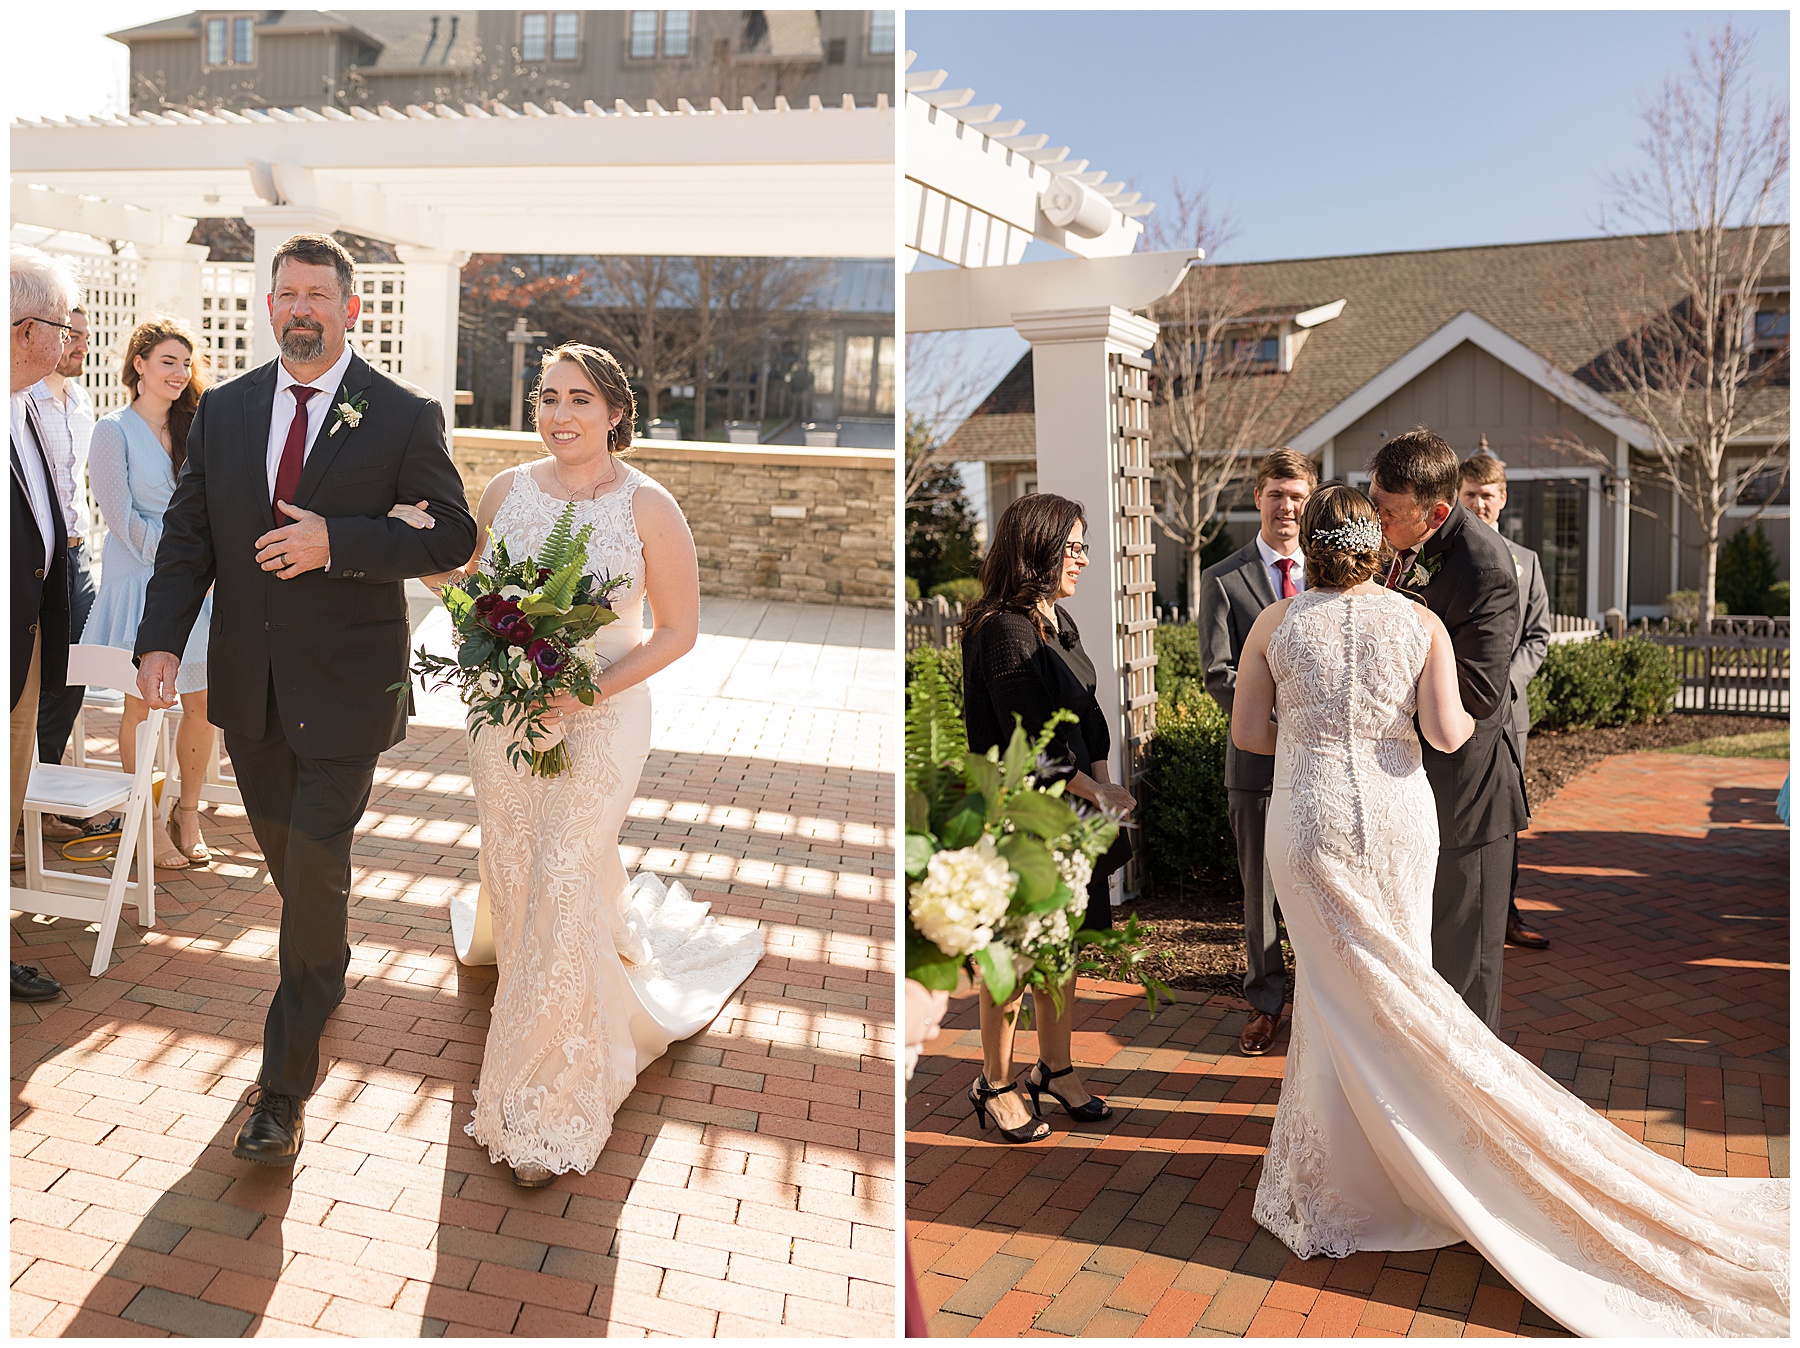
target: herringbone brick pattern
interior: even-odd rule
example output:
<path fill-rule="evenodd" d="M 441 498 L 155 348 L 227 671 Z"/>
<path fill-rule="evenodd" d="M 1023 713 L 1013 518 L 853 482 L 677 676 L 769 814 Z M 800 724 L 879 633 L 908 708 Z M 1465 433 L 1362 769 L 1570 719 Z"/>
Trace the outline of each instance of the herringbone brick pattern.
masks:
<path fill-rule="evenodd" d="M 1114 1103 L 1114 1120 L 1077 1129 L 1059 1112 L 1046 1142 L 1013 1148 L 980 1137 L 964 1096 L 981 1063 L 973 998 L 965 998 L 920 1062 L 908 1103 L 906 1198 L 912 1259 L 934 1336 L 1538 1336 L 1564 1333 L 1468 1247 L 1299 1261 L 1249 1215 L 1280 1087 L 1287 1030 L 1267 1057 L 1246 1059 L 1235 1048 L 1247 1011 L 1233 998 L 1184 1001 L 1149 1018 L 1140 995 L 1122 985 L 1081 985 L 1074 1049 L 1094 1090 Z M 1503 1037 L 1623 1128 L 1703 1174 L 1787 1175 L 1787 836 L 1772 812 L 1785 763 L 1642 753 L 1607 760 L 1562 790 L 1522 841 L 1521 904 L 1554 940 L 1548 951 L 1508 950 Z M 1036 1045 L 1026 1030 L 1016 1056 L 1029 1063 Z"/>
<path fill-rule="evenodd" d="M 328 1074 L 307 1110 L 307 1140 L 293 1174 L 238 1163 L 229 1152 L 260 1057 L 262 1015 L 273 984 L 277 902 L 240 809 L 207 809 L 206 837 L 222 858 L 209 870 L 164 874 L 156 929 L 126 930 L 107 976 L 86 977 L 93 937 L 72 924 L 14 916 L 14 955 L 48 967 L 71 992 L 66 1001 L 13 1009 L 11 1324 L 14 1335 L 892 1335 L 894 1249 L 892 796 L 888 715 L 659 693 L 657 741 L 623 838 L 627 865 L 679 877 L 728 922 L 761 922 L 769 954 L 718 1020 L 644 1073 L 594 1171 L 523 1191 L 466 1136 L 495 974 L 455 962 L 446 897 L 475 883 L 478 835 L 461 730 L 415 722 L 411 738 L 384 757 L 355 857 L 350 990 L 323 1043 Z"/>

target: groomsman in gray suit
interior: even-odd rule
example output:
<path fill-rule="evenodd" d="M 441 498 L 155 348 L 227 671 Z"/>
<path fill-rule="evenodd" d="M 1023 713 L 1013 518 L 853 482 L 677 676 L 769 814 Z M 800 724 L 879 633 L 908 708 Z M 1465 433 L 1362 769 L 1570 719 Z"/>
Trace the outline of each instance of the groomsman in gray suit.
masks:
<path fill-rule="evenodd" d="M 1304 559 L 1298 544 L 1300 515 L 1319 478 L 1312 460 L 1286 447 L 1270 452 L 1257 467 L 1254 501 L 1261 517 L 1259 532 L 1249 544 L 1203 572 L 1197 605 L 1199 644 L 1206 690 L 1230 716 L 1239 657 L 1252 625 L 1265 607 L 1305 590 Z M 1275 893 L 1264 866 L 1264 840 L 1274 766 L 1273 757 L 1240 751 L 1227 740 L 1225 769 L 1230 823 L 1236 840 L 1244 895 L 1246 966 L 1244 991 L 1252 1013 L 1240 1037 L 1240 1050 L 1249 1057 L 1265 1054 L 1275 1037 L 1286 996 L 1286 979 L 1278 934 Z"/>
<path fill-rule="evenodd" d="M 1511 661 L 1512 723 L 1521 772 L 1525 762 L 1530 720 L 1526 688 L 1544 661 L 1551 631 L 1549 600 L 1538 554 L 1503 537 L 1514 560 L 1520 591 L 1520 631 Z M 1460 502 L 1479 519 L 1497 529 L 1507 496 L 1504 464 L 1486 451 L 1485 436 L 1480 451 L 1461 464 Z M 1548 937 L 1524 925 L 1516 904 L 1518 861 L 1515 847 L 1505 943 L 1524 948 L 1540 949 L 1549 946 Z"/>

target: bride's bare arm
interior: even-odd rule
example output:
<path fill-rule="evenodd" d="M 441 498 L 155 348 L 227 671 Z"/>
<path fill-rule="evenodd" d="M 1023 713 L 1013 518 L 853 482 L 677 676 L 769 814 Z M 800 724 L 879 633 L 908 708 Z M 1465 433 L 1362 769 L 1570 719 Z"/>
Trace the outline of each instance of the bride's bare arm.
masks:
<path fill-rule="evenodd" d="M 1420 606 L 1417 611 L 1430 632 L 1431 644 L 1418 688 L 1417 707 L 1420 729 L 1425 739 L 1440 752 L 1452 753 L 1461 748 L 1473 733 L 1475 722 L 1463 706 L 1458 688 L 1455 652 L 1443 623 L 1435 614 Z"/>
<path fill-rule="evenodd" d="M 1268 642 L 1292 601 L 1282 600 L 1264 610 L 1253 625 L 1238 660 L 1231 718 L 1231 739 L 1239 751 L 1270 755 L 1275 752 L 1277 727 L 1272 719 L 1275 699 L 1275 685 L 1267 660 Z"/>
<path fill-rule="evenodd" d="M 661 486 L 647 481 L 637 488 L 631 503 L 643 551 L 645 593 L 654 626 L 649 639 L 611 663 L 596 680 L 602 697 L 612 696 L 646 679 L 692 649 L 698 634 L 699 603 L 696 553 L 690 530 L 675 500 Z"/>

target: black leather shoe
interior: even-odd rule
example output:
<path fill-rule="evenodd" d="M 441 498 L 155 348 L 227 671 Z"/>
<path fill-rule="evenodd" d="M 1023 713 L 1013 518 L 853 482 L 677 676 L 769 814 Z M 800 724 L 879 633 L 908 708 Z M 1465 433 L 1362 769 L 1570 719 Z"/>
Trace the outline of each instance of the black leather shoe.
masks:
<path fill-rule="evenodd" d="M 12 1000 L 33 1003 L 51 1000 L 63 994 L 64 990 L 59 982 L 35 967 L 11 961 L 11 974 Z"/>
<path fill-rule="evenodd" d="M 253 1095 L 251 1116 L 240 1130 L 232 1152 L 235 1157 L 268 1166 L 287 1167 L 294 1163 L 304 1139 L 304 1102 L 300 1097 L 273 1092 L 259 1086 Z"/>

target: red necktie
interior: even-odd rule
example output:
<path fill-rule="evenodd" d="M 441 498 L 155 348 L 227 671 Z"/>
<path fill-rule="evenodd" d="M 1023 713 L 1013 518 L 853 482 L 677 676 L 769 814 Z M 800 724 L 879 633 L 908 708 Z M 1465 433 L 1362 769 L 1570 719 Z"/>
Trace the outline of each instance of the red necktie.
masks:
<path fill-rule="evenodd" d="M 1396 555 L 1386 582 L 1386 588 L 1397 589 L 1405 571 L 1417 549 L 1404 549 Z"/>
<path fill-rule="evenodd" d="M 1299 593 L 1292 576 L 1292 569 L 1295 564 L 1294 558 L 1278 558 L 1275 564 L 1281 571 L 1280 598 L 1284 599 L 1294 597 Z"/>
<path fill-rule="evenodd" d="M 295 399 L 295 411 L 289 427 L 277 471 L 272 502 L 285 500 L 292 503 L 302 473 L 308 425 L 306 403 L 318 390 L 310 386 L 293 385 L 289 387 Z M 284 517 L 277 517 L 278 525 L 292 522 Z"/>

